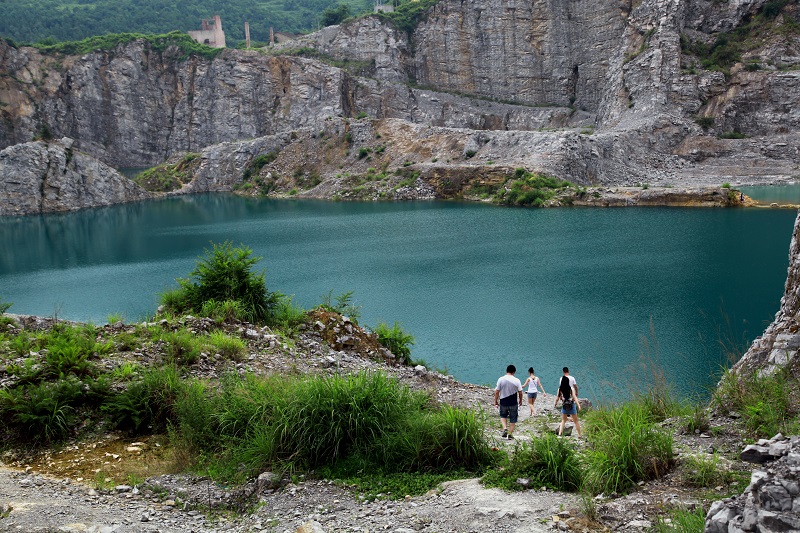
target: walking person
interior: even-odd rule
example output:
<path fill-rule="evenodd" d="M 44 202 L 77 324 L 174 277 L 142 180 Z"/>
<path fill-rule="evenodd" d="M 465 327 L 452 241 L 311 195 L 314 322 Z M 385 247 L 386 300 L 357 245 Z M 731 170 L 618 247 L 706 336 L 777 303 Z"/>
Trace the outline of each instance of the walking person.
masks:
<path fill-rule="evenodd" d="M 494 405 L 499 408 L 499 413 L 503 430 L 502 438 L 514 439 L 513 434 L 518 418 L 518 407 L 522 405 L 522 386 L 520 380 L 514 376 L 516 368 L 513 364 L 509 364 L 505 375 L 500 377 L 497 382 L 494 395 Z"/>
<path fill-rule="evenodd" d="M 535 410 L 534 406 L 540 387 L 543 396 L 546 395 L 539 377 L 535 376 L 534 370 L 531 366 L 528 371 L 529 373 L 529 377 L 523 385 L 523 389 L 526 385 L 528 387 L 527 394 L 528 402 L 530 410 L 530 416 L 535 416 Z"/>
<path fill-rule="evenodd" d="M 557 407 L 559 399 L 563 401 L 561 406 L 562 419 L 558 431 L 558 436 L 561 437 L 568 416 L 572 416 L 571 417 L 579 438 L 582 437 L 580 425 L 578 420 L 577 411 L 581 408 L 578 399 L 578 388 L 575 378 L 570 375 L 568 367 L 563 367 L 563 375 L 560 380 L 558 392 L 554 406 Z"/>

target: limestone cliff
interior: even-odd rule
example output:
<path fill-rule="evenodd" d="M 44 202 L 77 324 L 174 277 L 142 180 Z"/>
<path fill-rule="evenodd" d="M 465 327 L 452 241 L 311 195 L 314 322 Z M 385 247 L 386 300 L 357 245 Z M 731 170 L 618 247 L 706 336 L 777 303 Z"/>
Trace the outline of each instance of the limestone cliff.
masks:
<path fill-rule="evenodd" d="M 151 198 L 150 194 L 108 166 L 85 154 L 73 149 L 73 143 L 70 138 L 55 142 L 41 141 L 19 144 L 0 151 L 0 195 L 4 200 L 0 205 L 0 215 L 26 215 L 47 212 L 66 211 L 90 207 L 95 207 Z"/>
<path fill-rule="evenodd" d="M 581 184 L 685 186 L 767 182 L 796 179 L 800 170 L 800 50 L 800 5 L 796 2 L 677 0 L 575 0 L 533 3 L 516 0 L 440 0 L 408 34 L 374 15 L 332 27 L 266 51 L 226 50 L 213 59 L 185 55 L 176 47 L 154 47 L 146 38 L 78 56 L 59 56 L 0 42 L 0 147 L 27 142 L 39 131 L 75 138 L 76 148 L 114 166 L 151 166 L 179 153 L 213 148 L 218 161 L 236 161 L 181 191 L 228 190 L 242 183 L 240 173 L 257 154 L 240 152 L 243 143 L 262 138 L 265 149 L 283 148 L 324 129 L 327 121 L 367 116 L 390 126 L 387 137 L 420 135 L 408 148 L 434 143 L 427 151 L 443 153 L 437 164 L 439 175 L 460 172 L 495 174 L 496 166 L 544 172 Z M 338 174 L 362 172 L 353 154 L 372 147 L 363 139 L 342 152 L 338 164 L 327 162 L 311 170 L 305 160 L 283 173 L 312 173 L 331 186 Z M 398 148 L 388 167 L 404 162 Z M 335 195 L 335 186 L 322 187 L 318 190 Z"/>

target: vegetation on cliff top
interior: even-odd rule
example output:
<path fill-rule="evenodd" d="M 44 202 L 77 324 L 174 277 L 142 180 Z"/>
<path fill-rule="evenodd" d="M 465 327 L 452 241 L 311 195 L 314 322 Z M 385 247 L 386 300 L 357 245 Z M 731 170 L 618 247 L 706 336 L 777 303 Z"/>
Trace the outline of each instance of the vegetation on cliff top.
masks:
<path fill-rule="evenodd" d="M 185 58 L 191 55 L 198 55 L 211 60 L 223 50 L 214 48 L 198 43 L 187 34 L 179 31 L 174 31 L 167 34 L 156 35 L 152 34 L 127 33 L 111 34 L 85 38 L 79 41 L 73 41 L 57 42 L 53 40 L 47 40 L 33 45 L 43 52 L 68 55 L 81 55 L 101 50 L 113 51 L 118 45 L 140 40 L 147 42 L 154 51 L 163 52 L 172 47 L 181 52 L 180 59 Z"/>

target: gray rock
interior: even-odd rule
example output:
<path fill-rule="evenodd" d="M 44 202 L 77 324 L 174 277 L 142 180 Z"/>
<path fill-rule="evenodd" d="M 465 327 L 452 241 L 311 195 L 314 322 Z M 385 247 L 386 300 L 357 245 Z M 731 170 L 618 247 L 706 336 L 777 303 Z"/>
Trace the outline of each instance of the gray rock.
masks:
<path fill-rule="evenodd" d="M 751 463 L 762 464 L 775 458 L 770 454 L 768 446 L 748 445 L 740 454 L 740 460 Z"/>
<path fill-rule="evenodd" d="M 111 168 L 92 157 L 72 149 L 59 142 L 44 142 L 40 141 L 16 145 L 0 151 L 0 204 L 0 215 L 23 215 L 80 209 L 133 201 L 151 198 L 150 194 L 130 180 Z"/>
<path fill-rule="evenodd" d="M 257 493 L 262 494 L 268 490 L 273 491 L 280 488 L 282 480 L 280 476 L 272 472 L 264 472 L 257 477 Z"/>
<path fill-rule="evenodd" d="M 295 529 L 294 533 L 326 533 L 325 529 L 322 526 L 319 522 L 312 520 L 303 524 L 296 529 Z"/>

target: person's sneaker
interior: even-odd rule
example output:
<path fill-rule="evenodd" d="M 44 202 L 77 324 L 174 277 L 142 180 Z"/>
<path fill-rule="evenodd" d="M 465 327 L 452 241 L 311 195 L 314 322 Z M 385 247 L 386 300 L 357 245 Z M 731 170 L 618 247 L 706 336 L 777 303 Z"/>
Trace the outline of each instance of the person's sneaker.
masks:
<path fill-rule="evenodd" d="M 509 440 L 514 440 L 514 439 L 513 435 L 509 434 L 507 436 L 508 441 Z"/>
<path fill-rule="evenodd" d="M 508 433 L 507 430 L 503 430 L 502 435 L 501 433 L 501 438 L 505 438 L 508 437 Z"/>

